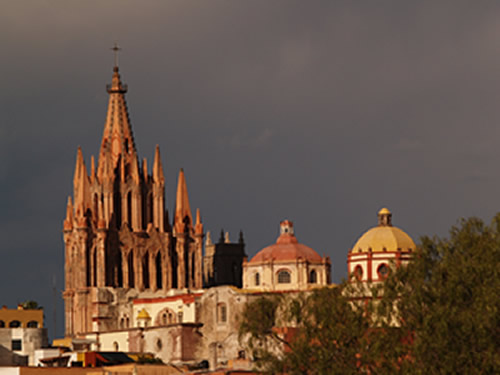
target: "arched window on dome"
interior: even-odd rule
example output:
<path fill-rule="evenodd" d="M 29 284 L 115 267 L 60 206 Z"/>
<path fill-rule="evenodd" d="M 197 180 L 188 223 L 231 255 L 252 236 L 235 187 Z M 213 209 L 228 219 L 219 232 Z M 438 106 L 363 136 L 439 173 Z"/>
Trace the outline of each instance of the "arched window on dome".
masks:
<path fill-rule="evenodd" d="M 279 270 L 277 277 L 279 285 L 280 284 L 287 284 L 291 282 L 291 275 L 289 271 L 287 270 L 281 270 L 280 272 Z"/>
<path fill-rule="evenodd" d="M 317 274 L 315 270 L 311 270 L 309 274 L 309 283 L 313 284 L 317 283 Z"/>
<path fill-rule="evenodd" d="M 260 285 L 260 275 L 257 271 L 257 273 L 255 273 L 255 277 L 254 282 L 255 280 L 255 285 L 258 286 Z"/>
<path fill-rule="evenodd" d="M 383 280 L 386 279 L 389 274 L 389 267 L 386 265 L 388 264 L 382 263 L 377 269 L 377 273 L 379 277 L 379 279 Z"/>
<path fill-rule="evenodd" d="M 363 276 L 363 270 L 361 266 L 359 265 L 357 265 L 354 270 L 353 274 L 356 279 L 356 280 L 361 281 Z"/>

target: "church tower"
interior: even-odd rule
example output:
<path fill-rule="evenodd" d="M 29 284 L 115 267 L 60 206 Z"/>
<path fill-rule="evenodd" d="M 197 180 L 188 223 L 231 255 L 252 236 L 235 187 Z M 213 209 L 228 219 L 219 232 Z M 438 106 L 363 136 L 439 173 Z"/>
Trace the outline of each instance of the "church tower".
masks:
<path fill-rule="evenodd" d="M 109 97 L 108 107 L 97 165 L 92 156 L 89 174 L 85 164 L 82 149 L 78 149 L 73 183 L 74 187 L 73 198 L 69 197 L 63 228 L 65 249 L 65 306 L 66 336 L 74 336 L 86 332 L 117 329 L 118 315 L 127 314 L 126 303 L 131 298 L 139 298 L 143 295 L 164 296 L 169 290 L 187 288 L 202 289 L 202 269 L 203 227 L 198 210 L 195 223 L 192 219 L 184 171 L 180 170 L 173 225 L 169 224 L 165 198 L 165 180 L 159 147 L 155 149 L 152 173 L 148 172 L 146 158 L 140 165 L 131 126 L 125 96 L 128 87 L 121 82 L 118 66 L 115 62 L 111 84 L 106 86 Z"/>

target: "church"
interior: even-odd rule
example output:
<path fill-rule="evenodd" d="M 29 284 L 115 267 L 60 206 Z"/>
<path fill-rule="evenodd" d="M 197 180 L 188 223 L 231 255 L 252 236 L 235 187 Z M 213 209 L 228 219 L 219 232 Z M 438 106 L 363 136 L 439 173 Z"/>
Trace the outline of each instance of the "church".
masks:
<path fill-rule="evenodd" d="M 90 350 L 150 353 L 166 363 L 179 364 L 207 363 L 210 368 L 229 366 L 251 367 L 244 346 L 238 339 L 238 316 L 246 304 L 264 293 L 302 292 L 331 284 L 331 263 L 329 258 L 320 256 L 315 250 L 298 242 L 292 221 L 282 220 L 276 243 L 264 248 L 248 261 L 242 232 L 233 244 L 227 234 L 222 233 L 216 244 L 204 230 L 199 209 L 193 217 L 190 205 L 185 173 L 181 168 L 178 176 L 175 208 L 170 222 L 165 199 L 165 180 L 159 146 L 156 147 L 151 172 L 145 159 L 140 163 L 131 127 L 125 96 L 128 87 L 122 81 L 115 62 L 111 84 L 107 86 L 109 101 L 98 160 L 90 159 L 90 173 L 86 166 L 82 150 L 78 148 L 74 176 L 73 196 L 68 198 L 63 230 L 65 253 L 65 337 L 86 342 Z M 379 227 L 374 235 L 364 234 L 348 255 L 349 273 L 356 272 L 363 281 L 371 282 L 374 270 L 383 275 L 382 263 L 387 265 L 391 256 L 406 261 L 414 245 L 407 235 L 392 226 L 389 210 L 379 213 Z M 380 243 L 378 247 L 371 245 L 373 237 Z"/>
<path fill-rule="evenodd" d="M 110 301 L 127 301 L 144 295 L 164 295 L 170 291 L 187 289 L 198 290 L 202 289 L 203 237 L 203 227 L 198 209 L 194 221 L 192 216 L 184 171 L 180 170 L 179 174 L 173 223 L 170 223 L 165 203 L 165 181 L 159 147 L 156 147 L 152 171 L 148 171 L 146 158 L 140 164 L 134 140 L 125 98 L 128 87 L 121 82 L 118 66 L 114 66 L 112 82 L 107 88 L 109 95 L 108 108 L 97 166 L 92 156 L 90 170 L 88 174 L 81 149 L 78 149 L 75 168 L 73 198 L 68 198 L 66 218 L 64 222 L 65 266 L 65 289 L 64 293 L 66 325 L 66 335 L 77 335 L 84 332 L 109 330 L 118 328 L 117 321 L 124 319 L 125 324 L 130 321 L 130 313 L 125 306 L 119 303 L 114 307 L 110 307 Z M 109 318 L 113 316 L 120 316 L 120 320 Z"/>

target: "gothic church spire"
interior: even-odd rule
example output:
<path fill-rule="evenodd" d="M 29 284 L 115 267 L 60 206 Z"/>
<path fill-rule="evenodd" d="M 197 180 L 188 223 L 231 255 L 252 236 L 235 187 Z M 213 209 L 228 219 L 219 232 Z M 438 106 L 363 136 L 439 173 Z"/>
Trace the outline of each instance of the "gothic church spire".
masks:
<path fill-rule="evenodd" d="M 128 174 L 131 165 L 137 164 L 137 155 L 125 97 L 128 87 L 121 82 L 118 66 L 115 66 L 113 70 L 112 83 L 106 87 L 109 94 L 108 108 L 98 161 L 97 176 L 101 182 L 107 173 L 114 173 L 118 165 L 119 159 L 123 159 L 126 174 Z M 111 171 L 106 172 L 106 158 L 109 158 L 111 162 Z"/>

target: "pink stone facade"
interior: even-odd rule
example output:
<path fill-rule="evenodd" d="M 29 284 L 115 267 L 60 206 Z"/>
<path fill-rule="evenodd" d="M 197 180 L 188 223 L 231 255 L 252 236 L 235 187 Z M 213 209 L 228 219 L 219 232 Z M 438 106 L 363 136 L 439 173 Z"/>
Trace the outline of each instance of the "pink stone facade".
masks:
<path fill-rule="evenodd" d="M 202 260 L 203 228 L 198 210 L 194 223 L 191 214 L 184 171 L 180 170 L 175 211 L 172 226 L 169 221 L 165 199 L 165 181 L 159 147 L 155 151 L 152 173 L 148 172 L 146 158 L 140 165 L 124 96 L 128 88 L 121 81 L 117 66 L 115 67 L 111 83 L 108 87 L 109 99 L 108 109 L 97 166 L 92 156 L 89 174 L 85 164 L 82 151 L 78 148 L 74 178 L 74 196 L 68 198 L 66 218 L 63 227 L 65 250 L 65 288 L 64 292 L 66 329 L 66 336 L 74 336 L 87 332 L 95 332 L 118 329 L 118 315 L 127 312 L 129 300 L 143 295 L 164 294 L 171 290 L 189 288 L 202 289 Z"/>

